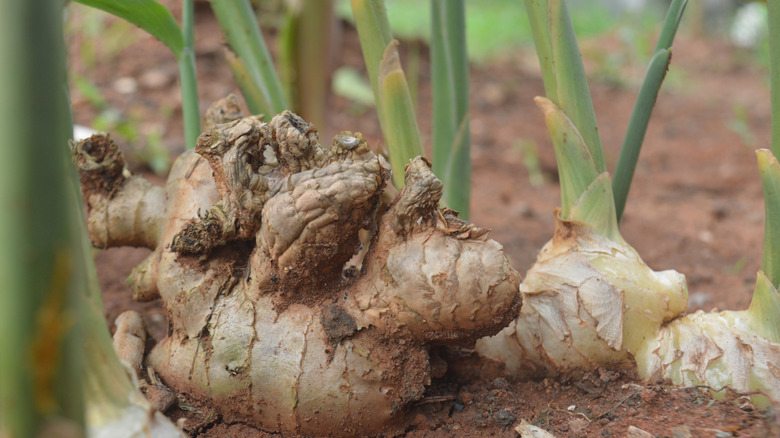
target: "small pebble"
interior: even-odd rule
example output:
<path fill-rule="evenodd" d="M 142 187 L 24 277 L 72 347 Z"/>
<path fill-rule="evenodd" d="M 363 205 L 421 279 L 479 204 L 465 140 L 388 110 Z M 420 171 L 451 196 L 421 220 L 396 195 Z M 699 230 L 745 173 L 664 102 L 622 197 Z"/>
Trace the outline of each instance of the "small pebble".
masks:
<path fill-rule="evenodd" d="M 455 398 L 454 402 L 453 407 L 455 411 L 460 412 L 464 410 L 465 405 L 462 399 L 459 396 Z"/>
<path fill-rule="evenodd" d="M 692 438 L 692 434 L 687 426 L 679 426 L 671 429 L 672 438 Z"/>
<path fill-rule="evenodd" d="M 495 379 L 492 382 L 492 386 L 496 389 L 504 389 L 509 386 L 508 381 L 505 379 L 500 377 Z"/>
<path fill-rule="evenodd" d="M 517 417 L 506 409 L 501 409 L 494 414 L 493 417 L 497 424 L 505 427 L 513 424 Z"/>
<path fill-rule="evenodd" d="M 629 426 L 627 432 L 626 437 L 629 438 L 653 438 L 653 435 L 648 432 L 634 426 Z"/>

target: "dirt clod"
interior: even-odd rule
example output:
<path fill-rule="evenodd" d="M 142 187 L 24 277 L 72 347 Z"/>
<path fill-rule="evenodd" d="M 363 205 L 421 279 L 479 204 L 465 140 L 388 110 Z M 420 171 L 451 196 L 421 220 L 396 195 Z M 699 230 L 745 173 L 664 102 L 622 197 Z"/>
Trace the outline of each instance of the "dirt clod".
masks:
<path fill-rule="evenodd" d="M 357 327 L 353 318 L 341 307 L 337 305 L 330 305 L 325 307 L 320 315 L 320 321 L 328 338 L 332 343 L 337 344 L 343 339 L 351 336 L 357 331 Z"/>

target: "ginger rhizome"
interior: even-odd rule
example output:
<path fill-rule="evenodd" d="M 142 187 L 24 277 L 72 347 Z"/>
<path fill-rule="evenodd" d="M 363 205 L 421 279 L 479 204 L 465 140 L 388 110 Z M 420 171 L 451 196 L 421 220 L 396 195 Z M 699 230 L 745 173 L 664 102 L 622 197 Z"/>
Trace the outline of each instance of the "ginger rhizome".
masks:
<path fill-rule="evenodd" d="M 545 245 L 520 286 L 523 303 L 520 316 L 497 335 L 477 341 L 477 349 L 484 356 L 502 363 L 510 374 L 535 376 L 552 375 L 575 370 L 592 370 L 598 367 L 630 366 L 632 358 L 647 340 L 653 338 L 661 326 L 685 310 L 687 303 L 687 290 L 684 276 L 675 271 L 654 271 L 645 264 L 635 250 L 618 235 L 611 239 L 598 233 L 585 223 L 562 219 L 556 211 L 556 226 L 553 239 Z"/>
<path fill-rule="evenodd" d="M 685 276 L 673 270 L 652 271 L 619 233 L 609 175 L 596 170 L 587 148 L 577 129 L 563 111 L 547 99 L 537 98 L 537 102 L 544 111 L 561 171 L 562 208 L 557 210 L 554 238 L 543 247 L 519 288 L 523 303 L 519 317 L 497 335 L 479 340 L 475 349 L 483 358 L 497 362 L 507 374 L 516 376 L 549 375 L 607 367 L 637 366 L 640 377 L 651 381 L 666 379 L 677 385 L 707 386 L 717 392 L 727 386 L 738 391 L 754 393 L 753 401 L 760 407 L 772 400 L 780 401 L 780 332 L 776 324 L 780 309 L 780 293 L 764 272 L 759 272 L 756 291 L 750 308 L 744 311 L 702 312 L 686 315 L 688 296 Z M 760 167 L 780 185 L 780 166 L 768 151 L 759 151 Z"/>
<path fill-rule="evenodd" d="M 217 409 L 223 416 L 249 422 L 267 430 L 313 435 L 352 435 L 380 431 L 404 413 L 404 407 L 421 397 L 433 374 L 431 346 L 449 344 L 468 345 L 483 336 L 496 333 L 517 315 L 519 275 L 509 264 L 498 243 L 486 237 L 486 231 L 460 219 L 455 212 L 438 207 L 443 187 L 423 158 L 413 159 L 406 168 L 405 187 L 393 198 L 384 190 L 391 174 L 387 161 L 373 153 L 360 135 L 346 132 L 336 136 L 330 148 L 320 146 L 315 128 L 288 111 L 265 124 L 260 117 L 240 117 L 227 100 L 210 111 L 211 125 L 198 141 L 195 152 L 185 152 L 175 163 L 164 188 L 128 173 L 114 143 L 100 135 L 80 143 L 74 152 L 89 210 L 89 233 L 96 247 L 132 245 L 151 248 L 152 254 L 132 272 L 130 281 L 136 300 L 162 298 L 169 315 L 170 333 L 145 359 L 167 385 Z"/>

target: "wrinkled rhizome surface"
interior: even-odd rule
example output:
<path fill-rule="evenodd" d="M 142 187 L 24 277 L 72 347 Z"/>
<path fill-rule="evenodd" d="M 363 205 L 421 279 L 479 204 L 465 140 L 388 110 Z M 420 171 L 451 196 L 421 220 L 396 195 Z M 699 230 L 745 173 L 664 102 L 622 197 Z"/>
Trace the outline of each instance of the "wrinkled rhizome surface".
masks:
<path fill-rule="evenodd" d="M 393 427 L 404 406 L 420 398 L 431 377 L 430 345 L 467 344 L 501 329 L 517 314 L 519 274 L 510 267 L 499 244 L 486 238 L 486 231 L 460 220 L 454 212 L 437 208 L 442 188 L 424 159 L 412 159 L 406 170 L 406 187 L 392 200 L 382 194 L 390 175 L 387 161 L 371 152 L 360 134 L 341 133 L 330 148 L 320 147 L 315 129 L 289 111 L 264 124 L 259 117 L 241 118 L 226 103 L 208 113 L 218 121 L 199 138 L 196 151 L 183 154 L 175 163 L 165 187 L 156 187 L 142 178 L 129 175 L 116 148 L 106 137 L 92 137 L 73 150 L 89 211 L 89 233 L 96 247 L 128 245 L 150 247 L 154 253 L 133 271 L 130 280 L 136 299 L 162 298 L 169 313 L 170 335 L 153 349 L 146 359 L 168 386 L 210 403 L 227 417 L 250 422 L 265 429 L 312 435 L 357 435 Z M 369 251 L 359 260 L 361 230 L 371 238 Z"/>

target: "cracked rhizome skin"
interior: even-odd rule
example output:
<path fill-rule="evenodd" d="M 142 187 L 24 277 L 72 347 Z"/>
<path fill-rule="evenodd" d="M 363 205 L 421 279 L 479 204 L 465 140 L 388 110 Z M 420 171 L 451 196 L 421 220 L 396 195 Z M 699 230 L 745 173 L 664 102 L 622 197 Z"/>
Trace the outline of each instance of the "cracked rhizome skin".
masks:
<path fill-rule="evenodd" d="M 241 117 L 235 100 L 225 99 L 208 111 L 206 132 L 199 138 L 195 152 L 185 152 L 175 163 L 164 188 L 128 173 L 116 146 L 105 136 L 95 136 L 74 147 L 74 159 L 80 170 L 83 193 L 89 209 L 89 231 L 95 247 L 130 246 L 148 247 L 154 252 L 131 273 L 130 283 L 137 300 L 162 299 L 169 315 L 169 336 L 154 347 L 145 360 L 170 387 L 217 409 L 225 418 L 254 424 L 266 430 L 311 435 L 359 435 L 398 427 L 406 405 L 421 398 L 433 371 L 430 348 L 439 345 L 471 345 L 477 339 L 497 332 L 518 315 L 520 275 L 509 265 L 500 244 L 486 237 L 486 231 L 461 220 L 454 211 L 438 208 L 442 185 L 423 158 L 413 159 L 406 168 L 406 187 L 393 197 L 385 189 L 391 173 L 387 161 L 372 152 L 360 134 L 346 132 L 336 136 L 330 149 L 320 146 L 315 128 L 288 111 L 264 123 L 260 117 Z"/>

